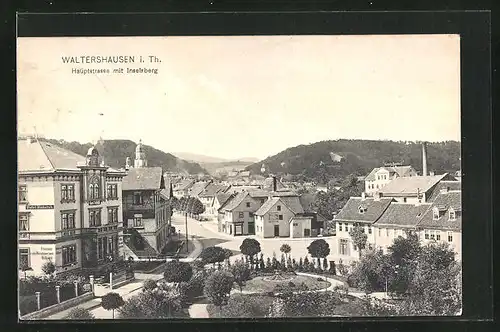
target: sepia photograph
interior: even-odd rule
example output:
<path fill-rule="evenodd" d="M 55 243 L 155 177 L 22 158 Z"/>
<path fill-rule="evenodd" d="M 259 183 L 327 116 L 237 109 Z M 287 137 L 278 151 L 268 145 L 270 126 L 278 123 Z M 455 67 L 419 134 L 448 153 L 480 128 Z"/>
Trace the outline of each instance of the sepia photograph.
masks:
<path fill-rule="evenodd" d="M 71 321 L 94 320 L 331 317 L 462 316 L 462 209 L 460 41 L 459 34 L 285 35 L 239 36 L 98 37 L 17 37 L 18 320 Z"/>

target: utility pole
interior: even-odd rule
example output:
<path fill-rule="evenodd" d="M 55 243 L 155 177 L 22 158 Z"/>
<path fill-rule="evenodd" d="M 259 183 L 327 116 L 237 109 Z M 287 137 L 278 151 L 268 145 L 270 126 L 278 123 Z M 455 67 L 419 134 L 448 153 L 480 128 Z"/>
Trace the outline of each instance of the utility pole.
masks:
<path fill-rule="evenodd" d="M 189 204 L 188 200 L 186 200 L 185 217 L 185 228 L 186 246 L 186 253 L 190 252 L 189 251 L 188 242 L 189 241 L 188 234 L 188 217 L 187 217 L 189 205 L 187 204 Z"/>

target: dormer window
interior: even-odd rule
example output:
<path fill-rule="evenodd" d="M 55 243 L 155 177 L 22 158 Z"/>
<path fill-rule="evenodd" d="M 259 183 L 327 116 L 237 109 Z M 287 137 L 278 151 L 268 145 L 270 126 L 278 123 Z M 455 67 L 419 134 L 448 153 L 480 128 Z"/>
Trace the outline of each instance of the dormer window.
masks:
<path fill-rule="evenodd" d="M 359 206 L 358 209 L 359 213 L 365 213 L 367 210 L 367 208 L 363 206 Z"/>
<path fill-rule="evenodd" d="M 433 218 L 434 220 L 438 220 L 440 217 L 439 210 L 436 208 L 434 208 L 433 211 Z"/>
<path fill-rule="evenodd" d="M 456 220 L 456 213 L 454 209 L 450 208 L 449 213 L 449 220 Z"/>

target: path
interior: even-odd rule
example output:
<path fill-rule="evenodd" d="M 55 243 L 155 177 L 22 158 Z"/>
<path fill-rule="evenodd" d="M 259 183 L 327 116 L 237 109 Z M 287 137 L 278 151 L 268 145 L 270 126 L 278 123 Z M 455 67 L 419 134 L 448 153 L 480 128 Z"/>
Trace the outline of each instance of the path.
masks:
<path fill-rule="evenodd" d="M 188 310 L 190 318 L 210 318 L 207 309 L 208 304 L 196 303 L 190 306 Z"/>

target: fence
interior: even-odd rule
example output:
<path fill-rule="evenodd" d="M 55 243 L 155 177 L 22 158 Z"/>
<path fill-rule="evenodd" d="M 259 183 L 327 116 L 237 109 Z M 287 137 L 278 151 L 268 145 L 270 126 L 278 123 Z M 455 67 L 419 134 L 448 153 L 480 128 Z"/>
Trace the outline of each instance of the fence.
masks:
<path fill-rule="evenodd" d="M 21 280 L 19 286 L 19 310 L 21 315 L 28 314 L 68 300 L 78 296 L 84 293 L 84 283 L 76 281 L 72 282 L 64 282 L 53 280 L 48 280 L 28 279 L 26 280 Z"/>

